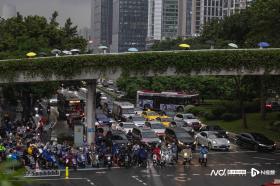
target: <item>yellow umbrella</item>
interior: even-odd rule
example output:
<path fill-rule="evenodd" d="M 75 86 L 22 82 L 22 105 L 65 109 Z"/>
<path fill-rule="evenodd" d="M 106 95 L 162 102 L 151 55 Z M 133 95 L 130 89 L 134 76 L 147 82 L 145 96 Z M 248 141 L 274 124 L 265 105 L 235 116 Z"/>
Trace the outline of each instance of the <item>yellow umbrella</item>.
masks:
<path fill-rule="evenodd" d="M 26 54 L 26 56 L 31 57 L 33 57 L 37 55 L 37 54 L 33 52 L 30 52 Z"/>
<path fill-rule="evenodd" d="M 186 44 L 180 44 L 179 47 L 184 48 L 190 48 L 190 45 Z"/>

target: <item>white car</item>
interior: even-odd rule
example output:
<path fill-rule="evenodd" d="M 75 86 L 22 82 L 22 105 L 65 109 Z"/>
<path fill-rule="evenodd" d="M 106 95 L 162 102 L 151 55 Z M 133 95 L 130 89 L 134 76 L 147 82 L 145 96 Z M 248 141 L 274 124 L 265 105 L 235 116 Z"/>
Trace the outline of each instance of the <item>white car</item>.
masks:
<path fill-rule="evenodd" d="M 225 138 L 220 134 L 216 132 L 210 131 L 205 131 L 198 133 L 195 138 L 197 144 L 198 144 L 207 146 L 209 149 L 224 150 L 229 150 L 230 146 L 230 141 L 226 138 Z"/>
<path fill-rule="evenodd" d="M 202 124 L 200 120 L 195 117 L 192 113 L 188 113 L 184 114 L 176 114 L 174 117 L 174 121 L 177 122 L 182 122 L 182 121 L 186 123 L 187 125 L 191 127 L 195 130 L 197 130 L 195 131 L 199 130 Z"/>
<path fill-rule="evenodd" d="M 127 135 L 128 132 L 134 130 L 132 129 L 137 127 L 136 126 L 133 122 L 123 122 L 119 123 L 119 125 L 117 125 L 116 129 L 119 130 L 124 131 Z"/>
<path fill-rule="evenodd" d="M 147 127 L 151 129 L 153 131 L 159 136 L 163 136 L 165 133 L 165 127 L 160 123 L 162 122 L 156 121 L 148 121 L 146 122 L 145 123 L 145 127 Z"/>
<path fill-rule="evenodd" d="M 131 116 L 130 115 L 129 120 L 134 123 L 137 127 L 143 127 L 145 124 L 146 120 L 143 116 L 139 115 L 133 115 L 135 116 Z"/>

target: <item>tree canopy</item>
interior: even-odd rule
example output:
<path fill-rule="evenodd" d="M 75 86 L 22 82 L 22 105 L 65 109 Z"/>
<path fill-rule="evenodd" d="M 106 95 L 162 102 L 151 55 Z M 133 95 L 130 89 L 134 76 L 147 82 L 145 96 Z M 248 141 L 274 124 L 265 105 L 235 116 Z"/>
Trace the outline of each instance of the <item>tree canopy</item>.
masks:
<path fill-rule="evenodd" d="M 67 19 L 64 26 L 60 27 L 57 21 L 58 13 L 56 10 L 48 21 L 45 17 L 37 16 L 28 16 L 24 17 L 19 13 L 16 14 L 18 16 L 7 19 L 0 19 L 0 59 L 16 57 L 24 57 L 25 54 L 31 51 L 38 53 L 43 52 L 47 53 L 56 48 L 64 50 L 69 50 L 75 48 L 79 49 L 84 50 L 86 46 L 86 40 L 81 37 L 77 35 L 77 26 L 74 26 L 70 18 Z"/>

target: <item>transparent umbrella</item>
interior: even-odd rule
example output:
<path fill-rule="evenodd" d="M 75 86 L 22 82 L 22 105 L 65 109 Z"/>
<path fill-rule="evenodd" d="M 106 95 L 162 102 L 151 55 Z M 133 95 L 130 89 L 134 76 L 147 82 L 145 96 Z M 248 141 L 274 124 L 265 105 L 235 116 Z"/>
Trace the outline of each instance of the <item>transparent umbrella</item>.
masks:
<path fill-rule="evenodd" d="M 62 53 L 66 55 L 72 55 L 72 52 L 71 51 L 63 50 Z"/>
<path fill-rule="evenodd" d="M 132 47 L 133 48 L 129 48 L 128 51 L 131 52 L 136 52 L 140 51 L 136 48 Z"/>

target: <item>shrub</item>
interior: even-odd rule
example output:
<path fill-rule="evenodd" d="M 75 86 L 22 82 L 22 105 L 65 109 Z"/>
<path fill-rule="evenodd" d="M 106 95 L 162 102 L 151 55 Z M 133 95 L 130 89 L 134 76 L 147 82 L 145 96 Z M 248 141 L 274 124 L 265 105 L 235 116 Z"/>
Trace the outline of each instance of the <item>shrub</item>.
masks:
<path fill-rule="evenodd" d="M 215 120 L 220 119 L 216 117 L 213 113 L 205 112 L 204 115 L 205 119 L 208 120 Z"/>
<path fill-rule="evenodd" d="M 226 112 L 226 110 L 225 106 L 221 105 L 218 105 L 217 107 L 212 110 L 212 114 L 213 114 L 215 118 L 219 119 L 221 116 L 222 115 Z"/>
<path fill-rule="evenodd" d="M 188 105 L 184 107 L 184 111 L 187 112 L 191 112 L 189 110 L 195 107 L 194 105 Z"/>
<path fill-rule="evenodd" d="M 195 116 L 202 115 L 203 115 L 204 111 L 200 108 L 196 107 L 194 107 L 190 109 L 189 108 L 188 112 L 194 114 Z"/>
<path fill-rule="evenodd" d="M 246 102 L 245 105 L 245 111 L 248 113 L 255 113 L 260 111 L 260 102 L 258 101 L 253 101 L 251 102 Z"/>
<path fill-rule="evenodd" d="M 239 115 L 238 114 L 230 113 L 224 113 L 223 116 L 222 114 L 220 118 L 225 121 L 231 121 L 239 119 Z"/>

